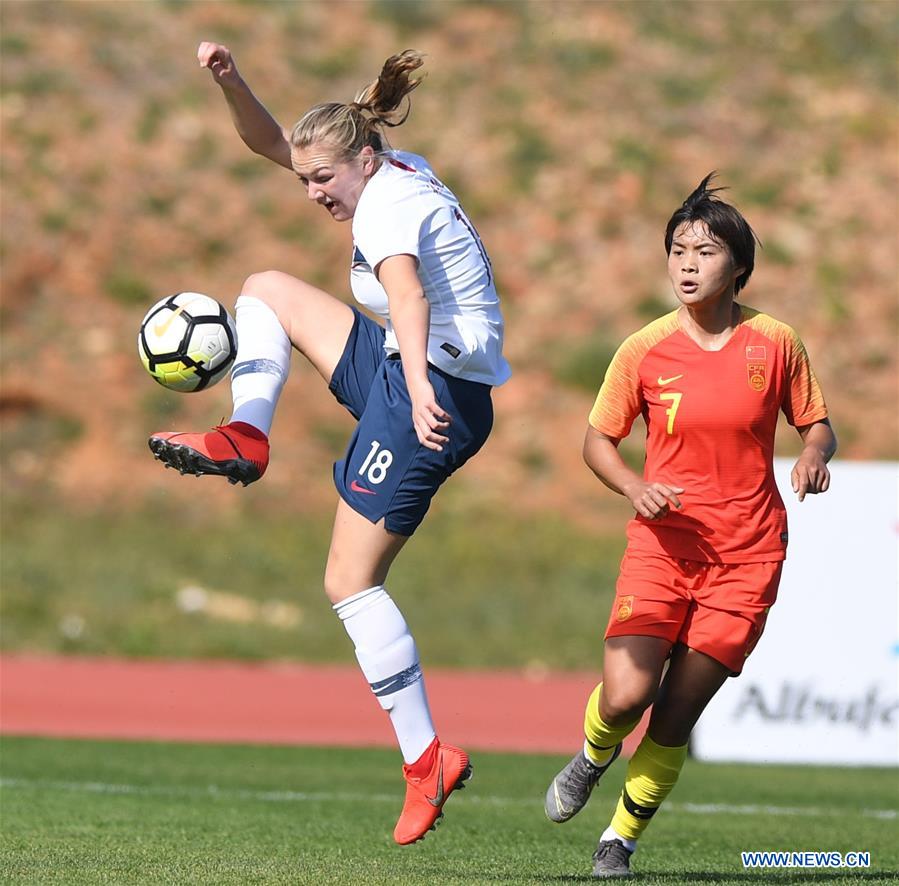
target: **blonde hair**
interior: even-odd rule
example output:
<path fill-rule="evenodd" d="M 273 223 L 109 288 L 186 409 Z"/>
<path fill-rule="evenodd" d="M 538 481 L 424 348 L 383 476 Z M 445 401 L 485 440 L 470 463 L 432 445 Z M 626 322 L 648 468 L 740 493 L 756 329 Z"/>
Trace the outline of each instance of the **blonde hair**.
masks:
<path fill-rule="evenodd" d="M 337 161 L 346 161 L 356 156 L 368 144 L 378 153 L 388 147 L 382 128 L 399 126 L 406 120 L 411 109 L 411 103 L 399 119 L 395 119 L 402 100 L 418 86 L 422 78 L 412 78 L 412 73 L 423 65 L 423 55 L 415 50 L 406 50 L 387 59 L 378 78 L 358 93 L 353 102 L 347 104 L 335 102 L 318 104 L 309 110 L 294 126 L 289 140 L 293 148 L 304 148 L 314 143 L 333 149 Z"/>

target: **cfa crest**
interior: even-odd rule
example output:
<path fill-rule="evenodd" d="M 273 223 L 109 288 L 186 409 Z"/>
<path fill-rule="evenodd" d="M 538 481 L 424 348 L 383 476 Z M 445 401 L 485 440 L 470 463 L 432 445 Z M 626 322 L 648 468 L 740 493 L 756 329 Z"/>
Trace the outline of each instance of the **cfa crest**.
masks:
<path fill-rule="evenodd" d="M 766 363 L 747 363 L 748 381 L 750 387 L 755 391 L 760 392 L 765 390 L 767 382 L 766 367 Z"/>
<path fill-rule="evenodd" d="M 621 622 L 629 618 L 633 612 L 633 604 L 634 598 L 632 594 L 624 597 L 620 598 L 616 616 L 617 621 Z"/>

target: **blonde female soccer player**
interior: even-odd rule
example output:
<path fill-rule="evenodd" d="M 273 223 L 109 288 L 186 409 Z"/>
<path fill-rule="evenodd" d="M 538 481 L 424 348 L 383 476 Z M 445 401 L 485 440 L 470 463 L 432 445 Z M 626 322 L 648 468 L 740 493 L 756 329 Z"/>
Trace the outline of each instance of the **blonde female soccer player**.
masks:
<path fill-rule="evenodd" d="M 438 487 L 482 447 L 492 427 L 491 387 L 507 381 L 511 371 L 502 354 L 503 322 L 490 261 L 478 234 L 453 193 L 442 183 L 422 157 L 389 148 L 382 130 L 406 120 L 397 110 L 420 81 L 411 75 L 423 64 L 421 54 L 408 50 L 386 60 L 379 77 L 348 103 L 332 102 L 314 106 L 290 130 L 282 129 L 247 86 L 226 46 L 204 41 L 197 58 L 221 88 L 237 131 L 250 149 L 292 172 L 308 198 L 336 221 L 352 221 L 351 289 L 356 300 L 384 321 L 382 326 L 333 296 L 285 273 L 271 270 L 249 276 L 236 303 L 238 350 L 232 376 L 233 412 L 228 423 L 205 433 L 157 433 L 148 442 L 157 459 L 186 473 L 221 475 L 245 485 L 262 477 L 269 460 L 269 433 L 294 347 L 307 358 L 358 422 L 343 459 L 333 469 L 339 498 L 323 585 L 354 645 L 358 662 L 378 701 L 389 714 L 404 761 L 406 797 L 393 837 L 400 845 L 417 841 L 433 828 L 450 793 L 471 775 L 467 753 L 437 739 L 429 708 L 417 648 L 406 621 L 384 587 L 390 565 L 423 518 Z M 452 593 L 445 578 L 436 580 L 436 593 Z"/>
<path fill-rule="evenodd" d="M 754 267 L 755 235 L 743 216 L 709 189 L 710 174 L 671 216 L 664 235 L 669 277 L 681 306 L 630 336 L 616 352 L 590 415 L 584 447 L 585 462 L 605 485 L 628 498 L 637 513 L 627 526 L 627 544 L 605 637 L 603 678 L 586 703 L 584 747 L 553 780 L 544 799 L 550 820 L 564 823 L 584 807 L 596 782 L 620 754 L 622 742 L 652 704 L 648 730 L 629 763 L 617 809 L 594 854 L 594 877 L 627 875 L 637 841 L 676 782 L 687 755 L 687 740 L 702 711 L 728 677 L 738 675 L 761 635 L 769 609 L 774 604 L 787 546 L 786 513 L 772 474 L 775 432 L 779 411 L 796 428 L 805 446 L 792 471 L 792 486 L 799 499 L 829 489 L 828 462 L 837 448 L 825 404 L 801 341 L 790 327 L 736 301 Z M 617 448 L 641 414 L 647 426 L 646 455 L 642 476 L 628 468 Z"/>

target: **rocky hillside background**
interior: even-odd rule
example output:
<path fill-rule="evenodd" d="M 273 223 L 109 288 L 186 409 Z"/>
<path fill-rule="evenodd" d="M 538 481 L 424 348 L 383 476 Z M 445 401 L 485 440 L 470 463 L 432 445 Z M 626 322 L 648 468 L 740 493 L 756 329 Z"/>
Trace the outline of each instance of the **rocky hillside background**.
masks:
<path fill-rule="evenodd" d="M 845 459 L 899 457 L 897 438 L 897 6 L 889 2 L 456 2 L 449 0 L 342 2 L 8 2 L 1 3 L 2 111 L 2 467 L 5 498 L 71 508 L 137 508 L 149 495 L 202 496 L 210 509 L 226 509 L 235 492 L 224 484 L 177 482 L 150 458 L 144 438 L 160 428 L 207 426 L 230 413 L 227 383 L 200 395 L 169 394 L 146 377 L 134 352 L 138 320 L 155 299 L 180 290 L 202 290 L 231 305 L 246 274 L 269 268 L 285 270 L 348 299 L 349 227 L 333 223 L 308 202 L 290 174 L 249 153 L 234 132 L 218 89 L 194 59 L 198 41 L 214 38 L 230 45 L 244 75 L 280 122 L 289 123 L 319 100 L 348 100 L 376 75 L 383 58 L 410 45 L 427 53 L 427 80 L 414 95 L 411 118 L 393 134 L 394 145 L 424 154 L 461 197 L 491 253 L 506 311 L 513 380 L 496 394 L 497 422 L 492 441 L 461 478 L 467 500 L 493 506 L 511 501 L 519 515 L 551 509 L 590 527 L 609 516 L 579 458 L 585 419 L 611 352 L 623 337 L 672 305 L 661 238 L 668 215 L 705 174 L 714 168 L 765 244 L 745 301 L 796 326 L 809 350 L 832 410 Z M 274 428 L 274 462 L 265 483 L 246 491 L 275 507 L 331 514 L 330 464 L 341 452 L 351 422 L 298 357 Z M 795 452 L 794 433 L 784 428 L 779 451 Z"/>

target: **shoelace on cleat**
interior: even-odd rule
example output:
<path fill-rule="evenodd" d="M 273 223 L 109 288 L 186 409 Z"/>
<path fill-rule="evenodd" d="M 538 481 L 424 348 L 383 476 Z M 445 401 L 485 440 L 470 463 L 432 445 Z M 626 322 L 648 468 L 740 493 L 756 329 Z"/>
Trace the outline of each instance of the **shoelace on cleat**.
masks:
<path fill-rule="evenodd" d="M 621 867 L 628 867 L 631 853 L 619 840 L 602 841 L 597 848 L 593 856 L 594 861 L 610 861 L 614 862 Z"/>
<path fill-rule="evenodd" d="M 592 765 L 588 761 L 581 759 L 573 766 L 569 772 L 569 780 L 575 783 L 575 787 L 583 789 L 592 789 L 596 784 L 602 773 L 601 769 Z"/>

